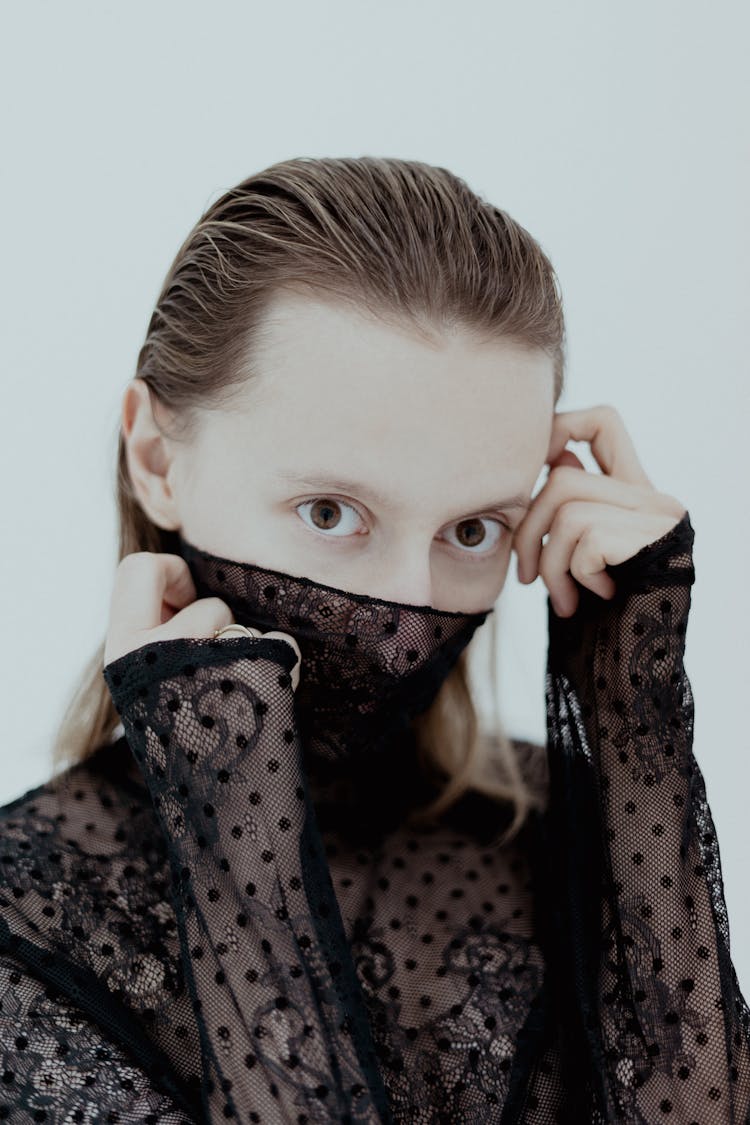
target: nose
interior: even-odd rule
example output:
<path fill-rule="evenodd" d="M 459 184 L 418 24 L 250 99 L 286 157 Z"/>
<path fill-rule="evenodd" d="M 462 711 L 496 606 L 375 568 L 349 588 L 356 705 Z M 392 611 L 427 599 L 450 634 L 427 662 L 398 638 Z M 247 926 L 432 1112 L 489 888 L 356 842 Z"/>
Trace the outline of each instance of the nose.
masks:
<path fill-rule="evenodd" d="M 419 606 L 434 606 L 433 597 L 433 582 L 429 554 L 425 555 L 423 551 L 409 550 L 399 553 L 390 551 L 387 560 L 378 570 L 377 577 L 371 584 L 370 594 L 384 600 Z"/>

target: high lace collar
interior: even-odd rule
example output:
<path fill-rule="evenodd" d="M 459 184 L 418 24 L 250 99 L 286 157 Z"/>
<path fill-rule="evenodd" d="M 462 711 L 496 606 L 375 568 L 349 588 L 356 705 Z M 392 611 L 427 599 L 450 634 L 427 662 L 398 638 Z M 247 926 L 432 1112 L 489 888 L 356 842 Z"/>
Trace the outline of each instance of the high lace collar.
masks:
<path fill-rule="evenodd" d="M 335 763 L 380 754 L 408 731 L 412 718 L 428 709 L 460 654 L 493 609 L 469 613 L 438 610 L 432 607 L 400 603 L 350 592 L 295 575 L 215 555 L 188 542 L 178 531 L 174 536 L 174 549 L 188 563 L 198 597 L 217 596 L 227 604 L 238 623 L 265 631 L 273 629 L 289 632 L 298 642 L 302 656 L 300 681 L 295 694 L 295 710 L 305 753 Z"/>

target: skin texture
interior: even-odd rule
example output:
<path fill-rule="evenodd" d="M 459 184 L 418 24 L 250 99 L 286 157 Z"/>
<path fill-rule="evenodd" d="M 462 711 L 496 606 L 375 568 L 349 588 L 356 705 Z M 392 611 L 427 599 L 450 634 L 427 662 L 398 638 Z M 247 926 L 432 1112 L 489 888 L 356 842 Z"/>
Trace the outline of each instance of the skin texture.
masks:
<path fill-rule="evenodd" d="M 544 579 L 556 615 L 567 618 L 577 611 L 580 584 L 607 600 L 616 592 L 606 566 L 621 563 L 671 530 L 687 511 L 679 500 L 656 489 L 647 476 L 619 412 L 611 405 L 554 413 L 552 361 L 542 353 L 522 349 L 506 340 L 480 341 L 465 331 L 417 333 L 341 306 L 286 292 L 271 307 L 257 369 L 220 408 L 203 411 L 193 441 L 174 441 L 162 427 L 171 420 L 140 379 L 130 382 L 123 397 L 122 418 L 130 475 L 140 504 L 157 526 L 180 530 L 191 543 L 212 553 L 303 576 L 352 592 L 449 611 L 474 612 L 491 607 L 503 589 L 513 550 L 521 583 Z M 183 637 L 208 637 L 234 620 L 227 604 L 215 597 L 198 599 L 186 561 L 177 555 L 140 551 L 121 559 L 114 579 L 104 664 L 146 643 Z M 292 468 L 353 478 L 381 495 L 376 501 L 359 487 L 347 491 L 283 482 L 277 474 Z M 570 441 L 587 442 L 600 472 L 590 472 L 566 445 Z M 492 509 L 498 500 L 516 493 L 529 502 L 528 509 Z M 545 464 L 550 469 L 538 494 L 532 491 Z"/>
<path fill-rule="evenodd" d="M 196 437 L 190 445 L 161 436 L 156 423 L 170 424 L 163 406 L 150 397 L 143 381 L 133 380 L 124 393 L 122 417 L 131 477 L 140 503 L 157 526 L 180 530 L 190 542 L 210 552 L 300 575 L 356 593 L 445 610 L 471 612 L 491 607 L 504 587 L 514 533 L 526 511 L 491 507 L 492 502 L 519 492 L 529 502 L 548 450 L 553 419 L 553 374 L 551 358 L 504 340 L 481 342 L 462 328 L 450 333 L 431 329 L 430 338 L 340 305 L 287 292 L 278 295 L 268 316 L 266 337 L 252 375 L 222 409 L 202 411 Z M 359 481 L 382 494 L 382 504 L 359 492 L 281 481 L 275 475 L 287 469 L 311 470 Z"/>

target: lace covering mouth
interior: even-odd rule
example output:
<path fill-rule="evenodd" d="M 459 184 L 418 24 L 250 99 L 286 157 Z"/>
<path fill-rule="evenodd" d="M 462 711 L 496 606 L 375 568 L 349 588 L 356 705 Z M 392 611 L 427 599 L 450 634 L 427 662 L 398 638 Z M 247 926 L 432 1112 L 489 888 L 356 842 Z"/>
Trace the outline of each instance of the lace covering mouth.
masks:
<path fill-rule="evenodd" d="M 290 633 L 298 641 L 302 655 L 299 686 L 296 691 L 295 707 L 306 752 L 337 762 L 385 750 L 391 741 L 407 729 L 412 718 L 428 709 L 459 656 L 493 609 L 471 613 L 446 611 L 391 601 L 345 591 L 307 578 L 214 555 L 191 544 L 176 533 L 176 550 L 188 564 L 199 597 L 217 596 L 227 604 L 237 622 L 266 631 L 276 629 Z"/>

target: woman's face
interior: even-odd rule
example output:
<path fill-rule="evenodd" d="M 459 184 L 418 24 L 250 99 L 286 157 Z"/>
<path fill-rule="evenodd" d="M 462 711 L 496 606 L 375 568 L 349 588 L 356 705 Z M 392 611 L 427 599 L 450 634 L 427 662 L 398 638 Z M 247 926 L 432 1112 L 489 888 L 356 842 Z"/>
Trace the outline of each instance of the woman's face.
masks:
<path fill-rule="evenodd" d="M 448 334 L 435 332 L 433 343 L 340 304 L 286 291 L 277 295 L 267 318 L 267 331 L 249 379 L 223 408 L 200 412 L 196 437 L 188 444 L 160 437 L 153 423 L 151 401 L 141 380 L 130 382 L 123 404 L 123 424 L 133 485 L 148 516 L 161 527 L 178 529 L 190 543 L 214 554 L 302 576 L 352 592 L 450 611 L 473 612 L 491 607 L 504 587 L 514 532 L 523 517 L 547 454 L 554 412 L 552 360 L 540 351 L 530 352 L 508 342 L 477 343 L 464 329 Z"/>

